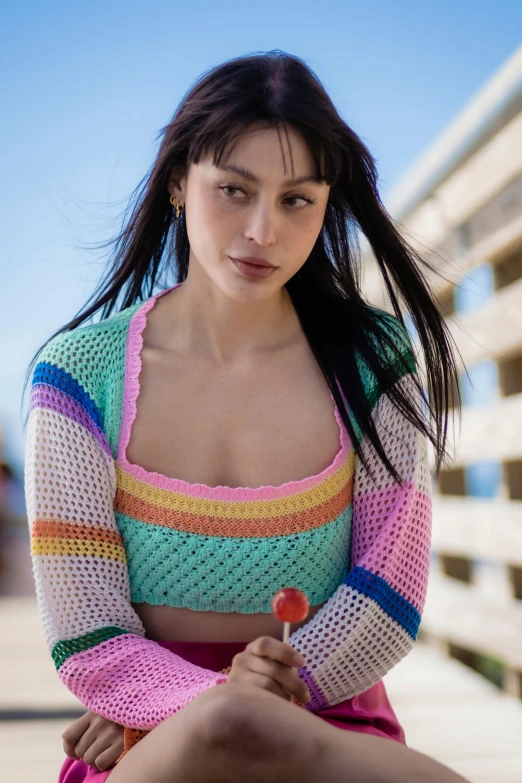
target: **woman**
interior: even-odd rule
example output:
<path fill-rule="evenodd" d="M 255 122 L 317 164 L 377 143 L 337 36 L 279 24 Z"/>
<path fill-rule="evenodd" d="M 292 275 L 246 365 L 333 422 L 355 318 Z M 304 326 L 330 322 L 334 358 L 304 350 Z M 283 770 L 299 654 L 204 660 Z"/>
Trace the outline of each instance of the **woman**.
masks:
<path fill-rule="evenodd" d="M 381 678 L 413 648 L 425 599 L 430 558 L 431 490 L 426 441 L 434 444 L 437 475 L 444 455 L 445 431 L 442 404 L 457 373 L 445 326 L 417 264 L 423 261 L 404 242 L 380 202 L 372 155 L 338 114 L 318 79 L 298 57 L 275 52 L 233 59 L 206 73 L 186 96 L 163 134 L 160 151 L 130 220 L 118 238 L 114 265 L 95 303 L 50 338 L 33 373 L 26 457 L 26 492 L 36 590 L 46 639 L 60 678 L 89 711 L 63 733 L 66 756 L 59 783 L 249 780 L 345 781 L 463 780 L 441 764 L 408 748 Z M 366 304 L 360 293 L 356 231 L 365 233 L 383 274 L 396 316 Z M 311 608 L 307 618 L 294 626 L 288 644 L 280 641 L 281 625 L 271 613 L 272 594 L 289 584 L 306 592 Z M 426 361 L 435 430 L 426 421 L 417 364 L 390 277 L 400 292 L 419 334 Z M 153 287 L 173 262 L 179 283 L 152 295 Z M 99 323 L 80 325 L 103 307 Z"/>

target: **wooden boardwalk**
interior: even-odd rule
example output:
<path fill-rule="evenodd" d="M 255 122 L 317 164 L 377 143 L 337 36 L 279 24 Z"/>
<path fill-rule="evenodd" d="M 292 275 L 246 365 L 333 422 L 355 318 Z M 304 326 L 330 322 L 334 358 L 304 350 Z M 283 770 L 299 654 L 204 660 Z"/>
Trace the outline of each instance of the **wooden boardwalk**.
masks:
<path fill-rule="evenodd" d="M 445 657 L 435 649 L 418 642 L 411 654 L 387 675 L 385 682 L 391 702 L 405 730 L 408 745 L 439 760 L 475 783 L 522 783 L 522 702 L 503 694 L 477 674 L 461 664 Z M 61 710 L 85 710 L 59 680 L 45 645 L 34 598 L 30 596 L 0 598 L 0 624 L 2 631 L 0 678 L 0 711 L 3 719 L 0 725 L 0 764 L 2 780 L 19 783 L 56 783 L 63 756 L 61 733 L 75 718 L 69 717 L 53 719 L 48 716 Z M 42 711 L 40 719 L 34 719 L 34 711 Z M 14 712 L 26 717 L 14 720 Z"/>
<path fill-rule="evenodd" d="M 462 664 L 446 656 L 433 647 L 418 642 L 412 652 L 384 678 L 390 701 L 405 731 L 408 746 L 439 760 L 474 783 L 522 783 L 522 702 L 500 691 L 480 675 Z"/>

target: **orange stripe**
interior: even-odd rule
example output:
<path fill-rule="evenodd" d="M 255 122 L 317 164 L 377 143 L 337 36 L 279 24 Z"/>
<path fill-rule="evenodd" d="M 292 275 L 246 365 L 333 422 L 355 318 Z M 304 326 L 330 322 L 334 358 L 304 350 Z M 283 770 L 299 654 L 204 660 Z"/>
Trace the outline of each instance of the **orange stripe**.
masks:
<path fill-rule="evenodd" d="M 295 514 L 289 514 L 258 519 L 218 519 L 211 515 L 196 515 L 174 510 L 164 509 L 141 500 L 119 488 L 117 489 L 114 506 L 115 510 L 139 521 L 190 533 L 215 536 L 217 532 L 224 537 L 271 537 L 279 535 L 289 535 L 306 531 L 320 527 L 335 519 L 352 502 L 353 490 L 353 476 L 337 495 L 329 500 L 310 509 L 301 511 L 297 509 Z"/>
<path fill-rule="evenodd" d="M 32 526 L 32 538 L 46 538 L 69 539 L 88 541 L 95 541 L 113 544 L 122 545 L 122 540 L 118 531 L 109 530 L 82 524 L 76 524 L 54 519 L 36 519 Z"/>

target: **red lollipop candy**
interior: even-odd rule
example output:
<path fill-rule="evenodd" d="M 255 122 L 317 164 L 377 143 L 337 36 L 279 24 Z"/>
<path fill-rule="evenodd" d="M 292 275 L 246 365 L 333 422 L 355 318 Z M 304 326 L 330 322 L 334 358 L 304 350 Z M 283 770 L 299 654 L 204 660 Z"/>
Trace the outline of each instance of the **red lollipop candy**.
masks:
<path fill-rule="evenodd" d="M 284 641 L 288 643 L 290 624 L 302 621 L 308 615 L 309 609 L 309 602 L 306 594 L 297 588 L 291 587 L 286 587 L 276 592 L 272 599 L 272 611 L 279 620 L 285 623 L 284 630 Z"/>

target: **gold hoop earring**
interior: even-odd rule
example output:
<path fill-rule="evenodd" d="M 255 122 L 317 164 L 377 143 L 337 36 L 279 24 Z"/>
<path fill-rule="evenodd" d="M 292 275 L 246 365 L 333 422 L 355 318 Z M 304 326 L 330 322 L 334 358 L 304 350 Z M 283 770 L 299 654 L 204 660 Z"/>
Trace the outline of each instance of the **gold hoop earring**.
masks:
<path fill-rule="evenodd" d="M 172 194 L 169 200 L 172 205 L 175 206 L 176 210 L 176 219 L 180 217 L 179 216 L 183 210 L 184 206 L 185 205 L 179 205 L 175 203 L 174 199 L 174 195 Z"/>

